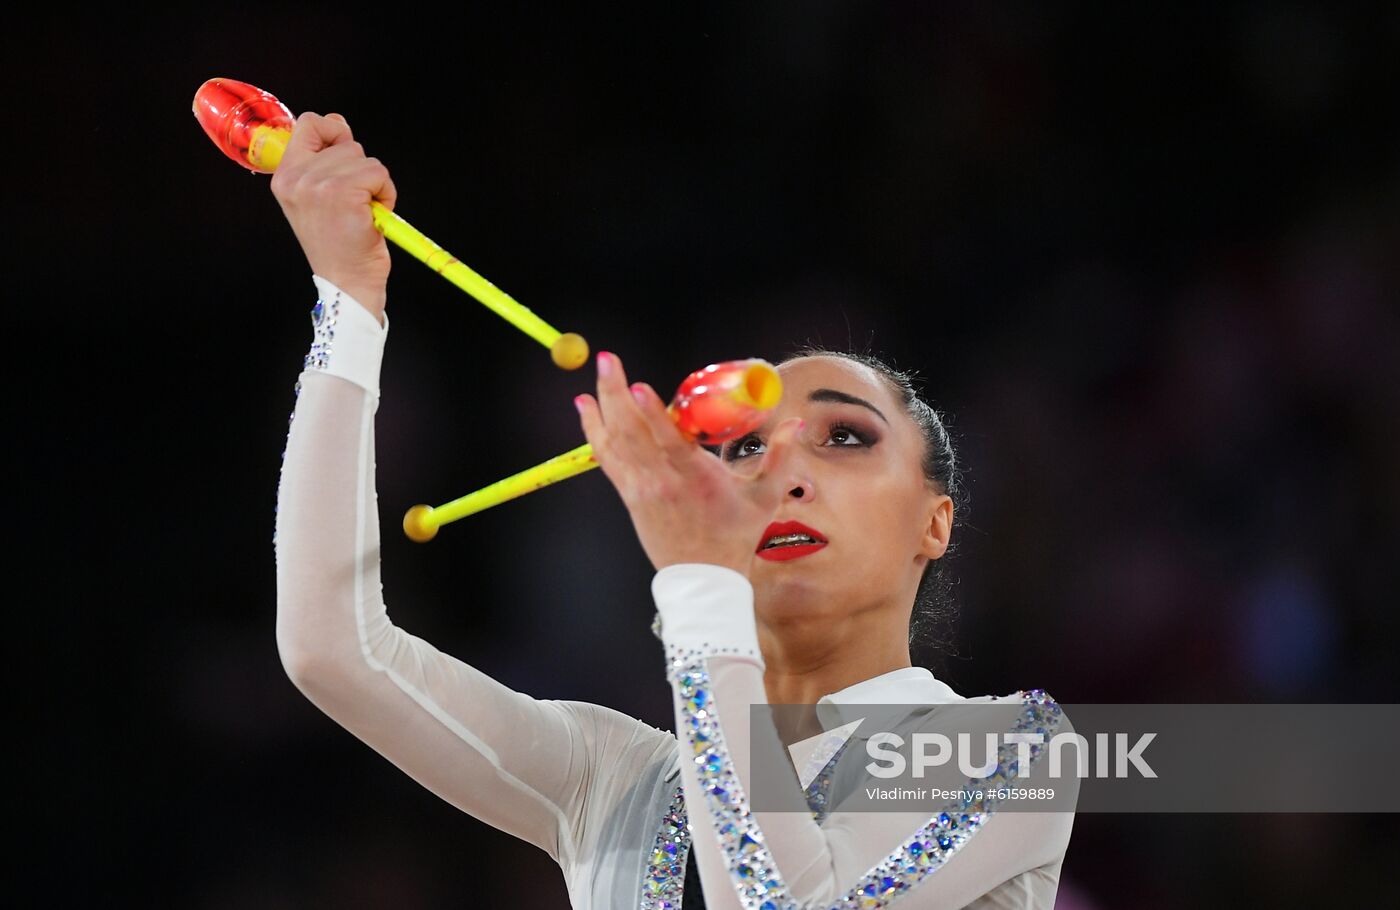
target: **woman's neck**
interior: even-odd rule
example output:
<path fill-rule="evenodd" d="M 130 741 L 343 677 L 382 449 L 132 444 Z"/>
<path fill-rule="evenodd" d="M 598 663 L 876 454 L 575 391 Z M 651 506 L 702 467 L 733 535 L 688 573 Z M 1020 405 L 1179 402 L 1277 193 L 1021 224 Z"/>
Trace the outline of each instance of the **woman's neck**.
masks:
<path fill-rule="evenodd" d="M 760 619 L 757 632 L 765 663 L 764 682 L 769 704 L 814 704 L 823 696 L 885 673 L 911 665 L 906 632 L 892 623 L 876 622 L 868 615 L 850 616 L 834 622 L 827 617 L 814 622 L 786 623 L 780 628 L 768 626 Z"/>

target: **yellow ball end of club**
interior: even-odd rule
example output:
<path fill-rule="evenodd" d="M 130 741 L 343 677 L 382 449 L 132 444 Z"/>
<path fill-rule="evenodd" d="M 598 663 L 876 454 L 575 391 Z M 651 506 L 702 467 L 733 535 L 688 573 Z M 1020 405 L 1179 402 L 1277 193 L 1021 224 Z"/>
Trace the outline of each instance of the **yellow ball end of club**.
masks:
<path fill-rule="evenodd" d="M 426 505 L 416 505 L 407 511 L 403 520 L 403 528 L 406 535 L 412 540 L 419 543 L 424 543 L 433 539 L 438 534 L 438 525 L 431 521 L 429 517 L 433 511 L 433 507 Z"/>
<path fill-rule="evenodd" d="M 589 345 L 583 337 L 575 333 L 563 333 L 555 340 L 550 349 L 553 362 L 559 367 L 566 370 L 573 370 L 583 366 L 589 359 Z"/>

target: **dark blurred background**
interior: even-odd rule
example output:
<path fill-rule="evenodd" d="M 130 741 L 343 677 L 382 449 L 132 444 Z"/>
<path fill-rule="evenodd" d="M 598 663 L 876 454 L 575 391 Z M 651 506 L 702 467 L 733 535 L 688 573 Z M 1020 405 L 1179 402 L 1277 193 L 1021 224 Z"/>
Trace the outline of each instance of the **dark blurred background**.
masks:
<path fill-rule="evenodd" d="M 1044 686 L 1064 702 L 1394 702 L 1400 442 L 1399 7 L 1226 2 L 1188 11 L 1057 4 L 810 3 L 403 7 L 210 6 L 168 16 L 31 12 L 7 34 L 9 303 L 21 538 L 14 732 L 25 764 L 16 795 L 36 862 L 19 877 L 48 903 L 131 896 L 187 907 L 564 907 L 564 881 L 548 856 L 444 804 L 318 712 L 285 678 L 274 644 L 273 508 L 279 464 L 315 295 L 308 268 L 266 184 L 220 156 L 188 113 L 195 88 L 212 75 L 249 80 L 299 110 L 344 113 L 366 148 L 390 165 L 407 219 L 561 329 L 576 329 L 664 391 L 707 361 L 783 354 L 804 340 L 877 351 L 920 373 L 960 444 L 972 493 L 954 564 L 960 619 L 948 646 L 915 655 L 966 695 Z M 659 645 L 651 635 L 650 567 L 612 490 L 597 472 L 453 526 L 425 548 L 397 533 L 403 508 L 462 494 L 580 442 L 571 399 L 593 376 L 556 371 L 541 348 L 397 251 L 377 434 L 386 595 L 395 622 L 530 695 L 601 702 L 665 728 L 673 726 Z M 1390 893 L 1400 825 L 1388 816 L 1079 816 L 1058 900 L 1064 909 L 1379 905 Z M 1337 786 L 1369 785 L 1371 768 Z"/>

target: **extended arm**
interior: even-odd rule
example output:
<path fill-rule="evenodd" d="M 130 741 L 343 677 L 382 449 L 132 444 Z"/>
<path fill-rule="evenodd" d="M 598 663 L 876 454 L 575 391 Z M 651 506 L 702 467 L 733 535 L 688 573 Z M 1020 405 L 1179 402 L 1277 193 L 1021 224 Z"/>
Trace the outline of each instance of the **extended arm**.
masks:
<path fill-rule="evenodd" d="M 596 704 L 536 699 L 515 691 L 393 624 L 387 612 L 381 589 L 373 423 L 377 406 L 379 362 L 387 329 L 361 305 L 318 276 L 321 297 L 315 342 L 301 377 L 279 487 L 276 542 L 278 596 L 276 638 L 283 664 L 295 685 L 325 713 L 423 785 L 463 811 L 540 847 L 566 868 L 589 836 L 589 794 L 601 781 L 654 753 L 658 730 Z"/>

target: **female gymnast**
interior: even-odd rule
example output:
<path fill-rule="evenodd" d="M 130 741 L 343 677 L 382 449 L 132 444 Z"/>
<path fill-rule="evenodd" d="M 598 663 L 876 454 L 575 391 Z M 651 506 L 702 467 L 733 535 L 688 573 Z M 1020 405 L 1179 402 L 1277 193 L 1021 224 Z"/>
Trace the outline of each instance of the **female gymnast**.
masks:
<path fill-rule="evenodd" d="M 531 698 L 392 624 L 381 592 L 373 424 L 378 404 L 389 254 L 367 206 L 373 198 L 392 209 L 396 192 L 385 166 L 365 154 L 342 116 L 299 116 L 271 186 L 310 264 L 319 297 L 313 310 L 314 340 L 299 378 L 279 487 L 276 526 L 277 646 L 289 679 L 321 710 L 426 787 L 465 812 L 541 848 L 559 864 L 574 908 L 795 908 L 800 907 L 1051 908 L 1072 826 L 1072 812 L 926 813 L 846 812 L 826 803 L 830 778 L 791 782 L 812 812 L 761 811 L 749 802 L 751 734 L 748 716 L 752 704 L 945 704 L 971 702 L 910 660 L 908 631 L 917 598 L 934 584 L 953 529 L 957 470 L 947 432 L 902 375 L 873 360 L 829 353 L 795 357 L 779 365 L 785 395 L 758 432 L 725 445 L 720 456 L 685 441 L 650 386 L 628 383 L 620 359 L 604 351 L 597 356 L 597 394 L 577 397 L 581 426 L 603 470 L 625 502 L 642 546 L 657 570 L 651 586 L 680 736 L 598 704 Z M 1040 689 L 1016 695 L 1029 706 L 1053 704 Z"/>

